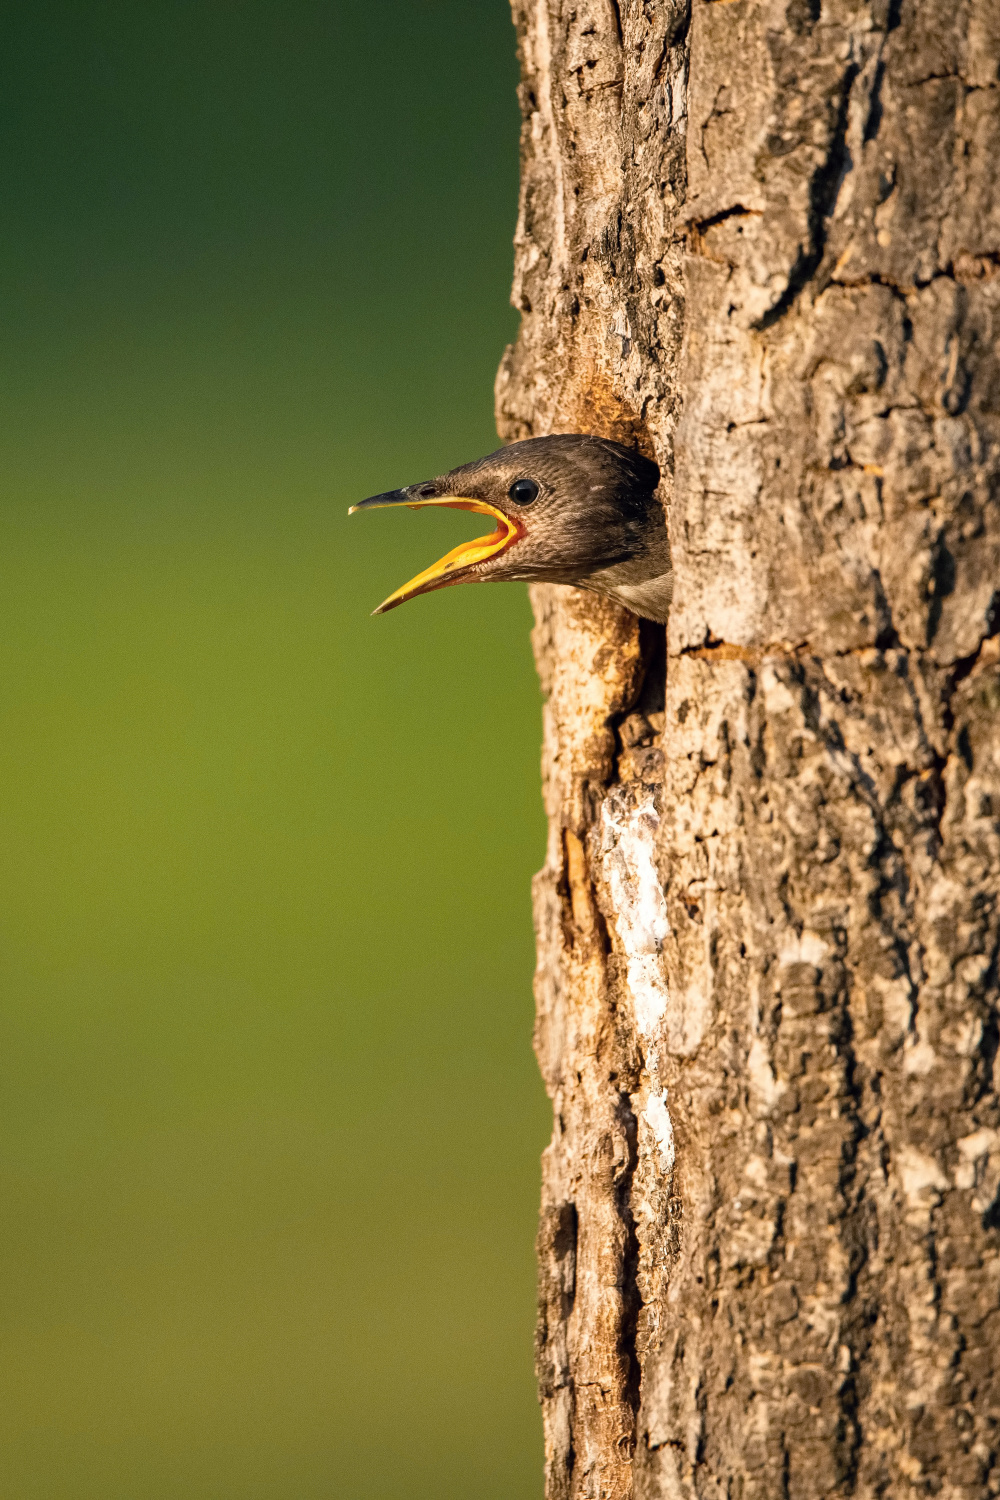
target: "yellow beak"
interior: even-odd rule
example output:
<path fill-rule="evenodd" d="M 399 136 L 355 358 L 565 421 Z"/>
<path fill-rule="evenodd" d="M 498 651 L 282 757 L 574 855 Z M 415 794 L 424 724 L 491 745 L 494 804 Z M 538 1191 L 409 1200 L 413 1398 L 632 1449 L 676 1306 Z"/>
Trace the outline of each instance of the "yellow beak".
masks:
<path fill-rule="evenodd" d="M 350 507 L 349 515 L 360 509 L 381 508 L 402 505 L 415 509 L 431 506 L 466 510 L 490 516 L 498 523 L 496 529 L 489 534 L 458 546 L 391 594 L 372 614 L 379 615 L 420 594 L 468 580 L 468 570 L 501 552 L 522 534 L 522 527 L 500 510 L 481 500 L 455 496 L 412 499 L 403 491 L 394 491 Z"/>

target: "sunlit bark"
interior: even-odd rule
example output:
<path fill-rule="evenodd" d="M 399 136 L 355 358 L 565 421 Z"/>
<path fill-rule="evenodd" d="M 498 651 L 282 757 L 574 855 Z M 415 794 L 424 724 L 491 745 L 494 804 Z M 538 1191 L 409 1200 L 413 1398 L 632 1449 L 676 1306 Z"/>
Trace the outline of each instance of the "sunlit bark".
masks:
<path fill-rule="evenodd" d="M 522 191 L 514 292 L 523 327 L 497 378 L 498 420 L 504 438 L 586 429 L 636 444 L 660 462 L 675 563 L 674 611 L 666 636 L 596 597 L 550 586 L 535 589 L 536 649 L 547 698 L 543 771 L 551 841 L 535 894 L 539 949 L 537 1053 L 555 1113 L 543 1170 L 538 1361 L 550 1497 L 979 1497 L 1000 1492 L 1000 1106 L 996 1073 L 1000 930 L 1000 12 L 994 0 L 694 0 L 693 9 L 656 0 L 514 0 L 523 72 Z"/>

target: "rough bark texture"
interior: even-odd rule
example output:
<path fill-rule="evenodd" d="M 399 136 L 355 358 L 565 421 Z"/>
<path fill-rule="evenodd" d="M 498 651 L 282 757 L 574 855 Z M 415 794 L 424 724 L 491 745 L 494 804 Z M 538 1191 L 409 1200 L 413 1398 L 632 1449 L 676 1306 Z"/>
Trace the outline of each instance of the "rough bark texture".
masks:
<path fill-rule="evenodd" d="M 539 945 L 537 1051 L 555 1114 L 543 1167 L 538 1355 L 550 1500 L 939 1495 L 964 1500 L 1000 1493 L 1000 166 L 1000 7 L 995 0 L 692 0 L 513 0 L 523 68 L 522 197 L 514 289 L 523 327 L 497 378 L 498 420 L 504 438 L 586 429 L 634 443 L 659 460 L 675 558 L 675 606 L 666 635 L 581 592 L 535 589 L 537 659 L 547 692 L 544 773 L 551 842 L 535 895 Z"/>

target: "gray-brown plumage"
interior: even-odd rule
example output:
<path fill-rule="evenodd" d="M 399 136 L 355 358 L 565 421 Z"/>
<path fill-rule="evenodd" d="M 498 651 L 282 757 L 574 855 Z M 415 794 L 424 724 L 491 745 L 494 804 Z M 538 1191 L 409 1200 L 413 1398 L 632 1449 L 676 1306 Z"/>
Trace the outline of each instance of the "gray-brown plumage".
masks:
<path fill-rule="evenodd" d="M 518 442 L 431 480 L 368 498 L 350 510 L 404 505 L 414 508 L 433 505 L 473 510 L 497 520 L 497 531 L 457 548 L 394 593 L 374 613 L 383 613 L 417 594 L 463 582 L 527 580 L 571 584 L 610 596 L 638 615 L 665 623 L 673 584 L 664 510 L 655 492 L 660 478 L 656 464 L 610 440 L 586 434 L 562 434 Z"/>

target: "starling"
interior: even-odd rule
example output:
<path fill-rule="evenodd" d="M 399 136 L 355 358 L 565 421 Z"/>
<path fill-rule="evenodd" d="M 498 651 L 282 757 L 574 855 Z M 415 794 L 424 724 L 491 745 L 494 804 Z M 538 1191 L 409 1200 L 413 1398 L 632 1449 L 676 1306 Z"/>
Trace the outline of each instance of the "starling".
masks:
<path fill-rule="evenodd" d="M 564 434 L 519 441 L 434 479 L 366 498 L 350 511 L 395 506 L 457 508 L 487 515 L 497 523 L 494 532 L 457 547 L 389 596 L 373 613 L 381 614 L 420 594 L 464 582 L 544 581 L 573 585 L 607 595 L 640 616 L 665 624 L 671 595 L 672 577 L 664 509 L 655 492 L 659 481 L 659 467 L 636 452 L 604 438 L 582 434 Z"/>

